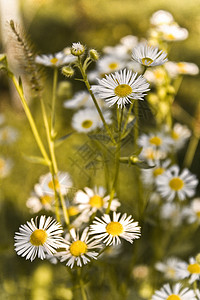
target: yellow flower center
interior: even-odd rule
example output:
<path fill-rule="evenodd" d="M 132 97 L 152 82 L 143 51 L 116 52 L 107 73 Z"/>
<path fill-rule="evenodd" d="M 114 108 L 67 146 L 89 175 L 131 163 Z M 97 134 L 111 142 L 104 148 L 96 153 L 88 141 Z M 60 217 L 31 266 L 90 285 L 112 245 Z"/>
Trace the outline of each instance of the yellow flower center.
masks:
<path fill-rule="evenodd" d="M 169 183 L 170 188 L 176 191 L 181 190 L 183 188 L 184 184 L 183 180 L 178 177 L 175 177 L 171 179 Z"/>
<path fill-rule="evenodd" d="M 162 139 L 156 136 L 155 136 L 149 139 L 149 141 L 150 143 L 156 146 L 160 146 L 162 143 Z"/>
<path fill-rule="evenodd" d="M 69 249 L 71 254 L 74 256 L 76 256 L 76 257 L 86 253 L 87 249 L 87 246 L 85 242 L 78 240 L 79 241 L 74 241 L 71 245 Z"/>
<path fill-rule="evenodd" d="M 68 211 L 68 215 L 70 216 L 74 216 L 78 214 L 79 212 L 79 211 L 75 206 L 71 206 L 66 210 Z"/>
<path fill-rule="evenodd" d="M 109 223 L 106 227 L 106 229 L 107 233 L 111 234 L 113 236 L 117 236 L 121 234 L 121 232 L 122 234 L 124 230 L 122 224 L 118 222 L 113 222 L 113 221 Z"/>
<path fill-rule="evenodd" d="M 2 159 L 0 159 L 0 170 L 4 170 L 3 169 L 5 166 L 5 161 Z"/>
<path fill-rule="evenodd" d="M 48 183 L 48 187 L 53 190 L 54 190 L 54 185 L 55 184 L 56 191 L 59 187 L 59 183 L 58 180 L 55 179 L 54 182 L 55 183 L 53 185 L 53 181 L 51 181 Z"/>
<path fill-rule="evenodd" d="M 114 62 L 109 64 L 109 68 L 112 70 L 115 70 L 118 66 L 118 64 Z"/>
<path fill-rule="evenodd" d="M 175 38 L 176 37 L 172 34 L 167 34 L 166 33 L 165 38 L 169 40 L 174 40 Z"/>
<path fill-rule="evenodd" d="M 175 271 L 174 269 L 169 267 L 167 270 L 167 273 L 172 277 L 174 277 L 176 272 Z"/>
<path fill-rule="evenodd" d="M 45 195 L 41 197 L 40 196 L 40 200 L 43 205 L 48 204 L 50 204 L 52 200 L 52 197 L 48 196 L 49 195 Z"/>
<path fill-rule="evenodd" d="M 165 169 L 160 167 L 158 168 L 156 168 L 153 172 L 154 177 L 156 177 L 162 174 L 163 174 L 163 173 Z"/>
<path fill-rule="evenodd" d="M 187 268 L 188 271 L 192 274 L 197 273 L 195 274 L 200 274 L 200 264 L 196 263 L 192 264 L 190 264 Z"/>
<path fill-rule="evenodd" d="M 179 70 L 179 72 L 184 73 L 186 73 L 186 67 L 185 63 L 181 62 L 177 63 L 177 66 Z"/>
<path fill-rule="evenodd" d="M 153 62 L 154 61 L 150 58 L 147 57 L 143 58 L 142 59 L 142 64 L 146 66 L 150 66 Z"/>
<path fill-rule="evenodd" d="M 177 295 L 173 294 L 169 296 L 166 300 L 181 300 L 181 298 Z"/>
<path fill-rule="evenodd" d="M 99 208 L 103 206 L 103 201 L 102 197 L 99 196 L 99 195 L 95 195 L 89 199 L 89 203 L 92 207 Z"/>
<path fill-rule="evenodd" d="M 58 59 L 54 57 L 54 58 L 51 59 L 50 62 L 55 65 L 58 61 Z"/>
<path fill-rule="evenodd" d="M 86 128 L 90 128 L 92 126 L 93 122 L 90 120 L 86 120 L 82 122 L 82 127 L 88 129 Z"/>
<path fill-rule="evenodd" d="M 199 219 L 200 217 L 200 211 L 197 211 L 196 214 Z"/>
<path fill-rule="evenodd" d="M 159 70 L 155 70 L 154 73 L 154 75 L 156 79 L 160 79 L 164 78 L 164 74 Z"/>
<path fill-rule="evenodd" d="M 119 84 L 115 89 L 114 91 L 117 96 L 122 98 L 127 96 L 131 94 L 132 93 L 132 89 L 129 85 L 125 84 Z"/>
<path fill-rule="evenodd" d="M 45 230 L 40 229 L 36 229 L 31 235 L 30 237 L 30 241 L 32 245 L 37 246 L 43 245 L 46 241 L 48 236 Z"/>
<path fill-rule="evenodd" d="M 178 140 L 179 138 L 179 134 L 177 134 L 174 130 L 171 132 L 171 136 L 174 140 Z"/>

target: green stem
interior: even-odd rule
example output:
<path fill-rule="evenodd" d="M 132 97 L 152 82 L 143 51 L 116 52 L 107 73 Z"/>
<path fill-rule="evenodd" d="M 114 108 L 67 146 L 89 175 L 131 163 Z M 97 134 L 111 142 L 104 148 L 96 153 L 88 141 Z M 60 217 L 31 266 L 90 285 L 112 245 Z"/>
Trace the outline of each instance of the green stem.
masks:
<path fill-rule="evenodd" d="M 121 131 L 123 115 L 123 108 L 122 108 L 119 122 L 118 127 L 118 142 L 116 150 L 116 156 L 115 161 L 116 159 L 115 168 L 115 174 L 113 183 L 110 195 L 110 198 L 108 202 L 108 206 L 106 210 L 107 215 L 110 211 L 111 204 L 114 197 L 116 191 L 116 187 L 118 179 L 119 169 L 120 162 L 121 146 Z"/>
<path fill-rule="evenodd" d="M 52 99 L 52 103 L 51 118 L 51 136 L 54 136 L 54 132 L 55 120 L 55 111 L 56 95 L 57 88 L 58 76 L 58 69 L 56 68 L 54 68 L 53 83 Z"/>
<path fill-rule="evenodd" d="M 127 116 L 125 122 L 122 133 L 122 138 L 125 133 L 127 126 L 130 115 L 135 101 L 133 99 L 133 101 L 130 105 Z"/>
<path fill-rule="evenodd" d="M 54 141 L 52 137 L 51 138 L 51 133 L 49 125 L 47 118 L 47 116 L 43 99 L 39 99 L 41 100 L 41 105 L 43 118 L 46 131 L 47 138 L 50 154 L 51 159 L 52 163 L 52 169 L 51 171 L 52 175 L 52 179 L 55 193 L 56 207 L 56 215 L 59 221 L 60 218 L 59 213 L 59 201 L 56 187 L 55 182 L 56 179 L 57 181 L 57 176 L 58 170 L 57 163 L 55 155 L 54 145 Z M 59 187 L 58 185 L 58 191 L 63 211 L 64 218 L 67 225 L 69 225 L 69 217 L 68 212 L 66 208 L 64 199 Z"/>
<path fill-rule="evenodd" d="M 190 140 L 187 150 L 184 160 L 183 165 L 188 168 L 191 166 L 196 150 L 199 142 L 199 137 L 194 134 L 193 134 Z"/>
<path fill-rule="evenodd" d="M 29 108 L 23 93 L 23 91 L 18 82 L 16 78 L 13 73 L 9 72 L 9 76 L 13 82 L 14 85 L 18 93 L 23 107 L 28 120 L 32 131 L 37 144 L 40 150 L 40 151 L 44 158 L 48 166 L 49 165 L 50 167 L 51 162 L 49 159 L 48 155 L 41 140 L 40 136 L 37 129 L 36 125 Z"/>
<path fill-rule="evenodd" d="M 81 60 L 80 56 L 79 58 L 78 56 L 79 68 L 82 75 L 83 79 L 88 91 L 90 94 L 92 98 L 96 108 L 103 123 L 105 128 L 113 143 L 114 144 L 116 145 L 116 142 L 104 118 L 100 108 L 94 95 L 92 91 L 91 92 L 91 87 L 87 78 L 87 75 L 83 68 Z"/>
<path fill-rule="evenodd" d="M 137 142 L 139 134 L 139 130 L 138 125 L 139 127 L 139 121 L 138 119 L 139 115 L 138 117 L 139 111 L 139 105 L 138 101 L 135 101 L 135 107 L 134 112 L 136 120 L 134 126 L 133 131 L 134 129 L 134 144 L 136 147 L 137 143 Z"/>
<path fill-rule="evenodd" d="M 81 270 L 79 267 L 78 272 L 78 273 L 80 288 L 81 292 L 82 300 L 87 300 L 87 295 L 85 291 L 84 284 L 84 283 L 81 276 Z"/>

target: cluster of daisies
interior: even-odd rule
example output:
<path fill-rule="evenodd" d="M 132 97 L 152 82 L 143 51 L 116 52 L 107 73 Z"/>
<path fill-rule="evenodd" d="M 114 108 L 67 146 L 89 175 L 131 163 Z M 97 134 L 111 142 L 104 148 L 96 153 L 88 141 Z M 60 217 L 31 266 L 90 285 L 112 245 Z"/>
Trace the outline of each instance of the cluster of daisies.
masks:
<path fill-rule="evenodd" d="M 134 222 L 132 216 L 115 212 L 121 204 L 118 199 L 114 198 L 110 204 L 110 209 L 113 213 L 112 217 L 105 213 L 111 199 L 104 187 L 100 186 L 93 189 L 86 187 L 82 190 L 77 190 L 74 194 L 73 200 L 69 202 L 67 198 L 68 193 L 73 191 L 71 176 L 66 172 L 59 172 L 53 184 L 52 177 L 50 173 L 41 176 L 38 183 L 34 187 L 34 191 L 31 196 L 27 201 L 27 206 L 33 213 L 37 213 L 42 210 L 49 210 L 54 211 L 55 203 L 55 195 L 54 186 L 61 191 L 66 200 L 65 204 L 70 220 L 70 230 L 66 232 L 65 237 L 61 237 L 64 232 L 60 224 L 51 217 L 41 216 L 39 221 L 37 216 L 34 222 L 33 219 L 20 227 L 18 232 L 15 235 L 15 249 L 18 255 L 25 257 L 31 261 L 38 257 L 42 259 L 56 259 L 62 262 L 67 260 L 66 265 L 72 268 L 76 265 L 80 267 L 88 262 L 92 259 L 97 259 L 101 252 L 108 246 L 116 246 L 121 244 L 121 239 L 124 239 L 131 243 L 140 237 L 140 226 L 138 226 L 138 222 Z M 88 228 L 88 223 L 95 214 L 99 213 L 100 217 L 96 217 Z"/>
<path fill-rule="evenodd" d="M 6 125 L 5 126 L 6 119 L 4 115 L 4 114 L 1 113 L 0 116 L 0 147 L 1 145 L 2 149 L 8 147 L 14 143 L 17 140 L 18 136 L 18 131 L 13 127 Z M 6 157 L 2 155 L 0 155 L 0 179 L 7 177 L 10 173 L 11 169 L 12 171 L 13 161 L 9 158 L 11 157 Z"/>
<path fill-rule="evenodd" d="M 103 186 L 86 187 L 81 190 L 74 189 L 71 177 L 68 173 L 59 171 L 54 179 L 50 173 L 41 176 L 26 204 L 32 213 L 37 213 L 45 210 L 55 214 L 56 202 L 56 195 L 61 194 L 64 199 L 66 210 L 69 217 L 70 225 L 67 231 L 63 229 L 61 224 L 51 217 L 43 215 L 20 226 L 19 231 L 15 235 L 15 249 L 17 254 L 33 261 L 36 257 L 63 262 L 70 268 L 76 266 L 81 267 L 94 259 L 98 259 L 108 246 L 112 246 L 117 249 L 123 239 L 131 243 L 136 239 L 140 238 L 141 228 L 131 215 L 123 214 L 117 211 L 121 204 L 115 194 L 113 198 Z M 165 42 L 172 42 L 187 39 L 188 31 L 178 25 L 170 13 L 163 11 L 159 11 L 151 16 L 151 27 L 148 40 L 138 38 L 132 35 L 123 37 L 117 46 L 103 48 L 103 55 L 100 59 L 94 51 L 85 61 L 96 60 L 96 69 L 88 73 L 88 79 L 94 83 L 89 91 L 77 91 L 73 98 L 65 100 L 63 104 L 64 108 L 77 110 L 72 117 L 71 127 L 78 132 L 87 133 L 103 127 L 102 117 L 107 125 L 112 126 L 112 107 L 123 108 L 133 104 L 135 100 L 143 100 L 150 90 L 149 82 L 156 86 L 162 86 L 168 80 L 169 82 L 181 74 L 195 75 L 200 71 L 195 64 L 183 62 L 169 62 L 166 51 L 161 46 Z M 179 226 L 183 222 L 200 224 L 200 198 L 189 199 L 195 196 L 198 181 L 197 177 L 187 169 L 181 170 L 179 166 L 172 162 L 175 154 L 184 146 L 191 135 L 190 129 L 184 125 L 176 123 L 171 128 L 167 126 L 163 127 L 159 130 L 139 135 L 137 146 L 142 149 L 138 157 L 146 161 L 151 168 L 141 171 L 141 179 L 146 190 L 151 190 L 150 203 L 159 204 L 160 213 L 162 220 L 167 220 L 175 226 Z M 157 262 L 155 267 L 159 272 L 163 272 L 166 279 L 180 280 L 188 278 L 189 285 L 200 279 L 200 260 L 198 256 L 190 258 L 188 263 L 175 258 L 170 258 L 164 262 Z M 36 57 L 36 63 L 55 68 L 67 66 L 66 73 L 73 73 L 72 67 L 77 65 L 77 58 L 84 57 L 85 47 L 79 43 L 74 43 L 71 48 L 66 48 L 62 51 L 53 55 L 42 55 Z M 167 283 L 160 290 L 156 290 L 151 300 L 191 300 L 200 299 L 200 292 L 176 283 L 172 286 Z M 98 104 L 103 116 L 98 115 L 93 99 L 94 94 Z M 59 211 L 62 220 L 64 211 Z M 135 115 L 130 110 L 130 117 Z"/>

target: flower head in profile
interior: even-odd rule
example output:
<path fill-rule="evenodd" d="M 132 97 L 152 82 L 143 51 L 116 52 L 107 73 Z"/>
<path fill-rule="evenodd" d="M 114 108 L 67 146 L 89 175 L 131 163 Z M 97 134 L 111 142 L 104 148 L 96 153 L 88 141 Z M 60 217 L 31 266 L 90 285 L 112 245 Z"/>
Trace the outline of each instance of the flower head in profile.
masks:
<path fill-rule="evenodd" d="M 185 200 L 187 196 L 188 197 L 192 197 L 195 193 L 195 190 L 198 183 L 198 181 L 195 175 L 191 174 L 188 169 L 184 169 L 181 173 L 179 167 L 176 165 L 174 165 L 168 169 L 164 174 L 159 176 L 156 181 L 157 189 L 163 198 L 165 198 L 169 201 L 172 201 L 177 195 L 180 200 Z"/>
<path fill-rule="evenodd" d="M 64 65 L 69 64 L 75 61 L 77 59 L 71 54 L 65 54 L 64 51 L 60 51 L 62 52 L 54 53 L 56 54 L 40 55 L 36 56 L 35 61 L 38 64 L 44 65 L 44 66 L 57 68 Z"/>
<path fill-rule="evenodd" d="M 35 222 L 32 218 L 31 221 L 26 224 L 20 226 L 19 231 L 15 233 L 15 250 L 17 254 L 22 256 L 32 261 L 38 256 L 41 260 L 45 259 L 47 254 L 51 255 L 51 256 L 57 252 L 56 249 L 64 247 L 64 240 L 61 236 L 63 230 L 60 224 L 50 217 L 46 218 L 46 216 L 41 216 L 37 226 L 37 216 Z"/>
<path fill-rule="evenodd" d="M 143 65 L 147 67 L 154 66 L 158 66 L 163 64 L 168 61 L 167 57 L 167 53 L 162 50 L 158 51 L 160 50 L 156 47 L 150 46 L 146 44 L 139 44 L 139 45 L 134 48 L 133 47 L 132 56 L 133 60 L 134 60 Z"/>
<path fill-rule="evenodd" d="M 111 106 L 115 104 L 122 108 L 127 104 L 132 102 L 133 99 L 143 100 L 143 97 L 147 94 L 143 94 L 149 90 L 149 85 L 144 77 L 141 75 L 137 77 L 137 73 L 133 73 L 132 71 L 124 69 L 109 75 L 105 75 L 105 78 L 98 80 L 99 85 L 92 86 L 92 91 L 96 94 L 101 98 L 105 99 L 108 103 Z"/>
<path fill-rule="evenodd" d="M 121 239 L 119 238 L 122 238 L 126 240 L 131 243 L 133 243 L 133 240 L 136 239 L 140 238 L 140 227 L 138 226 L 138 222 L 133 222 L 132 216 L 127 216 L 127 214 L 126 213 L 121 216 L 121 213 L 119 213 L 113 212 L 113 217 L 112 221 L 111 218 L 108 214 L 104 214 L 101 219 L 97 217 L 95 219 L 91 225 L 90 226 L 90 233 L 92 236 L 93 234 L 95 239 L 104 243 L 108 246 L 109 245 L 116 245 L 121 243 Z"/>
<path fill-rule="evenodd" d="M 157 27 L 157 30 L 159 34 L 162 39 L 168 41 L 168 42 L 172 42 L 176 41 L 185 40 L 188 36 L 188 30 L 185 28 L 180 27 L 180 26 L 175 23 L 176 24 L 171 23 L 173 24 L 167 24 L 161 25 Z"/>
<path fill-rule="evenodd" d="M 181 284 L 179 283 L 178 283 L 173 286 L 171 288 L 169 284 L 165 284 L 161 289 L 156 291 L 154 295 L 152 296 L 151 300 L 196 300 L 195 294 L 193 290 L 191 290 L 188 288 L 183 288 Z"/>
<path fill-rule="evenodd" d="M 85 50 L 85 47 L 79 42 L 75 43 L 73 43 L 71 49 L 71 51 L 72 55 L 77 56 L 79 56 L 83 54 Z"/>
<path fill-rule="evenodd" d="M 178 76 L 179 75 L 197 75 L 199 72 L 199 68 L 196 64 L 189 62 L 176 62 L 170 61 L 165 64 L 165 68 L 167 71 L 170 77 L 174 78 Z"/>
<path fill-rule="evenodd" d="M 99 243 L 98 241 L 91 241 L 93 240 L 89 238 L 88 232 L 89 228 L 88 227 L 83 230 L 83 231 L 81 236 L 79 238 L 79 234 L 77 231 L 77 234 L 74 228 L 70 229 L 70 233 L 72 240 L 73 241 L 70 241 L 66 240 L 66 250 L 62 252 L 61 252 L 57 255 L 61 257 L 60 262 L 67 261 L 66 265 L 72 268 L 73 268 L 74 265 L 81 267 L 86 264 L 92 259 L 97 259 L 97 257 L 99 253 L 93 250 L 95 249 L 99 250 L 98 249 L 102 247 Z"/>
<path fill-rule="evenodd" d="M 74 203 L 78 204 L 79 209 L 83 211 L 87 210 L 87 212 L 89 215 L 99 210 L 102 212 L 108 207 L 108 205 L 110 197 L 109 195 L 106 195 L 106 191 L 104 187 L 101 186 L 97 187 L 95 186 L 93 190 L 87 187 L 84 188 L 84 191 L 79 190 L 75 195 L 74 199 Z M 110 209 L 111 211 L 115 211 L 120 205 L 120 203 L 117 199 L 113 199 L 111 203 Z"/>

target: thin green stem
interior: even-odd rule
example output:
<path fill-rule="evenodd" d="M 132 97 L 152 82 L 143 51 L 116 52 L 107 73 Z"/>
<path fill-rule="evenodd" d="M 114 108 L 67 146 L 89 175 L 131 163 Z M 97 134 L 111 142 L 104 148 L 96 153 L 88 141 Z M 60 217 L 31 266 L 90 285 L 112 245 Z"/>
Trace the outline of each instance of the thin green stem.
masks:
<path fill-rule="evenodd" d="M 90 94 L 92 98 L 96 108 L 103 123 L 105 128 L 113 143 L 114 144 L 116 145 L 116 142 L 106 122 L 100 108 L 94 95 L 92 91 L 91 92 L 91 87 L 87 78 L 87 75 L 83 68 L 82 64 L 81 59 L 79 56 L 78 59 L 79 65 L 78 65 L 83 78 L 83 79 L 88 91 Z"/>
<path fill-rule="evenodd" d="M 79 283 L 81 292 L 82 300 L 87 300 L 88 299 L 87 296 L 86 291 L 85 293 L 84 283 L 82 279 L 81 272 L 82 271 L 79 267 L 78 271 Z"/>
<path fill-rule="evenodd" d="M 139 115 L 138 117 L 139 113 L 139 105 L 138 101 L 135 101 L 134 113 L 135 115 L 136 120 L 134 126 L 133 130 L 134 132 L 134 143 L 135 147 L 137 145 L 137 141 L 139 136 L 139 119 L 138 121 Z"/>
<path fill-rule="evenodd" d="M 54 136 L 54 132 L 55 120 L 55 112 L 56 96 L 57 87 L 58 77 L 58 69 L 56 68 L 54 68 L 53 83 L 52 97 L 52 101 L 51 118 L 51 136 Z"/>
<path fill-rule="evenodd" d="M 196 150 L 199 142 L 199 137 L 194 134 L 193 134 L 191 138 L 190 139 L 190 140 L 187 150 L 184 160 L 183 165 L 188 168 L 191 166 Z"/>
<path fill-rule="evenodd" d="M 116 191 L 116 187 L 118 179 L 119 169 L 120 162 L 121 148 L 121 131 L 123 115 L 123 109 L 122 107 L 118 127 L 118 142 L 116 150 L 115 167 L 115 174 L 111 191 L 110 196 L 110 198 L 108 202 L 108 206 L 106 210 L 106 213 L 109 213 L 110 211 L 111 204 L 114 197 Z"/>
<path fill-rule="evenodd" d="M 23 91 L 18 82 L 16 78 L 13 73 L 9 72 L 9 76 L 13 82 L 14 85 L 18 93 L 23 107 L 28 120 L 32 131 L 37 144 L 39 148 L 41 153 L 45 160 L 48 166 L 49 165 L 50 167 L 51 162 L 46 151 L 39 134 L 34 120 L 23 93 Z"/>
<path fill-rule="evenodd" d="M 122 133 L 122 138 L 125 133 L 129 119 L 133 106 L 135 101 L 133 100 L 134 101 L 130 104 L 129 108 L 125 122 Z"/>
<path fill-rule="evenodd" d="M 60 219 L 59 212 L 59 208 L 58 195 L 59 194 L 60 199 L 64 217 L 66 224 L 69 225 L 69 217 L 68 212 L 66 208 L 64 199 L 59 186 L 56 190 L 55 180 L 58 180 L 57 177 L 58 170 L 56 158 L 55 156 L 54 141 L 53 137 L 51 137 L 51 134 L 46 112 L 45 107 L 43 100 L 44 99 L 40 99 L 41 103 L 42 113 L 45 127 L 46 131 L 47 138 L 50 154 L 51 159 L 52 163 L 52 169 L 51 171 L 52 175 L 52 179 L 55 193 L 56 207 L 56 215 L 58 219 Z M 57 190 L 58 190 L 58 194 L 57 194 Z"/>

